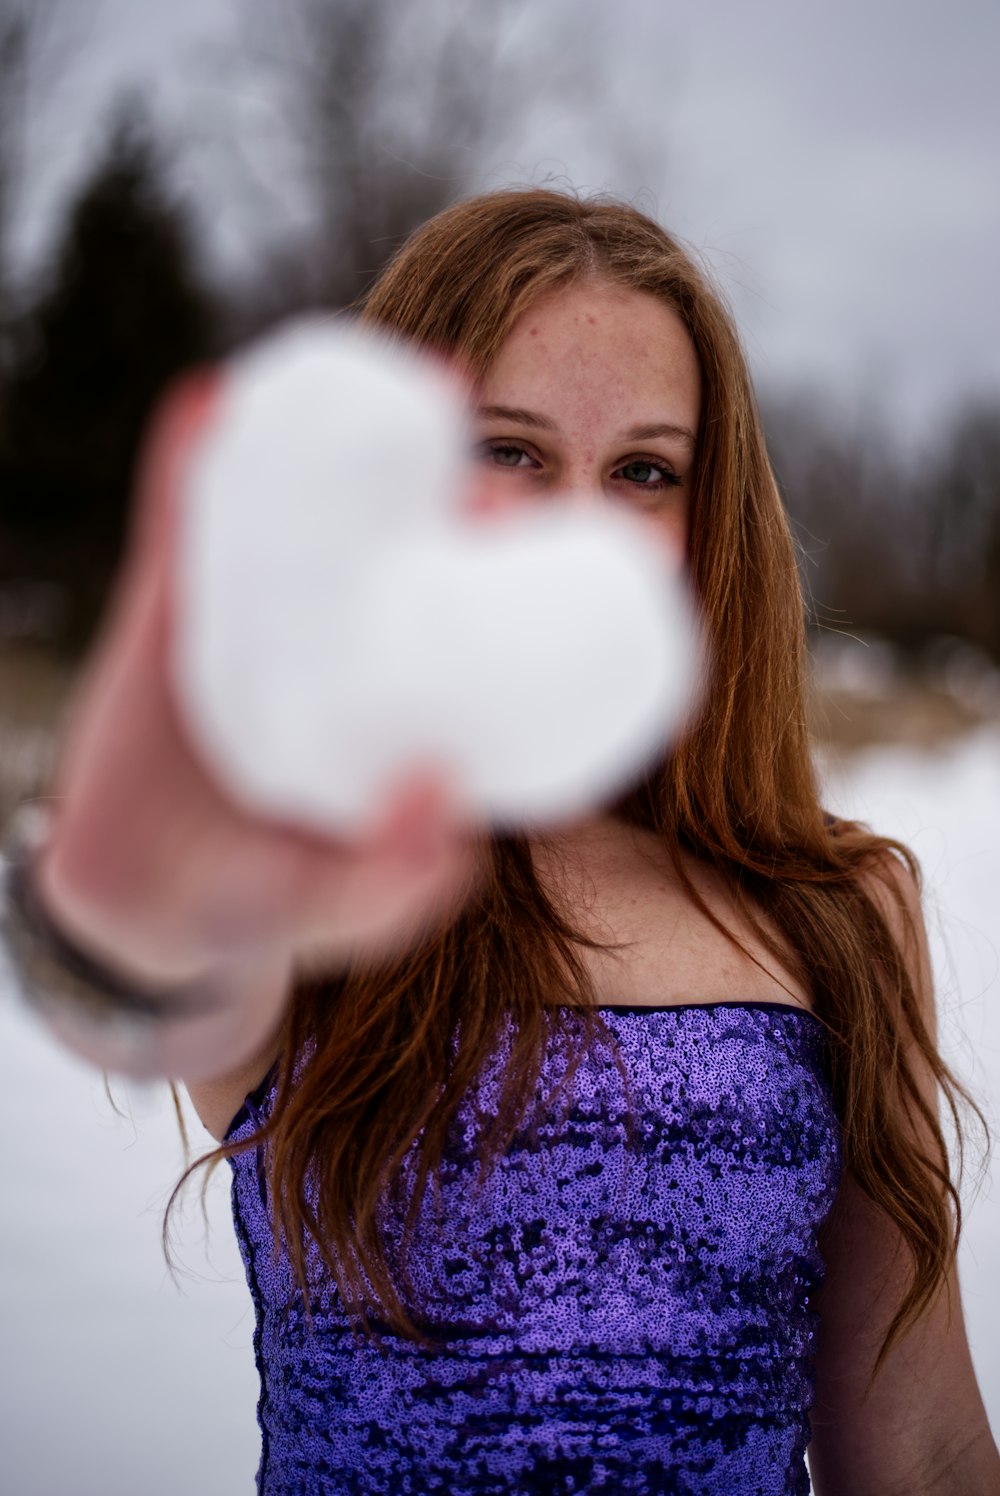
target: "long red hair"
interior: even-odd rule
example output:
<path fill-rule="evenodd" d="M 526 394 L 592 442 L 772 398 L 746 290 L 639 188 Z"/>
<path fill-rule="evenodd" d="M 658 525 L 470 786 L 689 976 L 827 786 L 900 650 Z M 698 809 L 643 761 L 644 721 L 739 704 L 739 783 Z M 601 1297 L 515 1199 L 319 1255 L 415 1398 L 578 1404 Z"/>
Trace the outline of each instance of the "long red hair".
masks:
<path fill-rule="evenodd" d="M 704 708 L 671 756 L 621 801 L 621 814 L 661 836 L 691 897 L 700 902 L 684 871 L 691 855 L 717 870 L 773 955 L 804 976 L 828 1033 L 832 1087 L 843 1132 L 845 1168 L 898 1228 L 912 1263 L 911 1281 L 878 1359 L 936 1296 L 954 1258 L 961 1211 L 938 1118 L 922 1096 L 913 1067 L 918 1056 L 930 1067 L 954 1113 L 965 1094 L 944 1065 L 923 1019 L 908 969 L 870 880 L 895 857 L 917 875 L 908 851 L 856 824 L 832 823 L 821 808 L 806 725 L 804 613 L 792 542 L 767 454 L 748 371 L 731 315 L 693 259 L 649 217 L 624 204 L 537 190 L 510 190 L 463 201 L 425 224 L 401 249 L 363 303 L 361 320 L 457 356 L 473 375 L 486 371 L 519 315 L 541 294 L 593 274 L 659 298 L 683 319 L 701 363 L 703 409 L 689 497 L 689 561 L 715 664 Z M 559 1004 L 579 1021 L 565 1087 L 588 1045 L 614 1043 L 596 1008 L 580 948 L 592 944 L 551 902 L 537 879 L 525 837 L 484 837 L 479 877 L 463 907 L 416 949 L 387 965 L 364 964 L 295 985 L 285 1020 L 275 1104 L 265 1127 L 240 1148 L 262 1147 L 277 1230 L 304 1286 L 307 1243 L 312 1237 L 348 1305 L 369 1328 L 369 1313 L 416 1341 L 423 1339 L 404 1301 L 406 1254 L 391 1270 L 380 1228 L 380 1202 L 399 1180 L 402 1159 L 419 1139 L 419 1170 L 407 1217 L 412 1228 L 426 1183 L 437 1171 L 460 1099 L 498 1047 L 506 1018 L 514 1023 L 502 1104 L 480 1144 L 483 1177 L 509 1143 L 533 1096 Z"/>

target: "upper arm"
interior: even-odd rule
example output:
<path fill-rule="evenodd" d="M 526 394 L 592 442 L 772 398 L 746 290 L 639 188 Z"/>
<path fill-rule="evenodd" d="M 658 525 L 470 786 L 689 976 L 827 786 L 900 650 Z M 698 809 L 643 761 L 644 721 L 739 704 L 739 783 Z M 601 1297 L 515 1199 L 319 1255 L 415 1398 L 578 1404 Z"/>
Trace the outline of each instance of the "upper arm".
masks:
<path fill-rule="evenodd" d="M 869 1383 L 875 1360 L 909 1284 L 909 1260 L 897 1225 L 846 1174 L 821 1240 L 827 1273 L 819 1304 L 821 1320 L 816 1360 L 817 1385 L 809 1459 L 816 1496 L 996 1496 L 1000 1491 L 1000 1464 L 974 1374 L 960 1304 L 957 1276 L 953 1266 L 942 1293 L 895 1343 L 871 1389 Z M 935 1029 L 930 960 L 917 890 L 909 873 L 892 857 L 871 876 L 870 891 L 885 912 L 910 969 L 927 1031 L 933 1039 Z M 926 1100 L 936 1110 L 936 1083 L 927 1062 L 914 1046 L 909 1059 Z"/>
<path fill-rule="evenodd" d="M 816 1496 L 996 1496 L 1000 1489 L 1000 1466 L 971 1363 L 954 1269 L 937 1301 L 894 1346 L 869 1394 L 867 1382 L 885 1334 L 905 1291 L 906 1277 L 896 1229 L 849 1178 L 842 1187 L 823 1242 L 828 1274 L 820 1298 L 821 1321 L 816 1362 L 817 1383 L 809 1460 Z"/>

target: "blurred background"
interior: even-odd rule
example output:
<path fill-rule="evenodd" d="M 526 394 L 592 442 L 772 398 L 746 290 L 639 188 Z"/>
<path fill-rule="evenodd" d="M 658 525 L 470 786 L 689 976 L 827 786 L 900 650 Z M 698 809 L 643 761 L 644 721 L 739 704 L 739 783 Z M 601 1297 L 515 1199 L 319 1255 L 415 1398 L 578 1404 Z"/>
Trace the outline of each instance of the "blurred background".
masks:
<path fill-rule="evenodd" d="M 1000 192 L 998 188 L 1000 11 L 991 0 L 849 0 L 822 8 L 788 0 L 682 5 L 666 0 L 559 0 L 178 0 L 0 0 L 0 814 L 45 782 L 67 693 L 100 617 L 126 532 L 136 450 L 155 399 L 180 368 L 219 357 L 297 309 L 350 305 L 411 228 L 459 196 L 515 182 L 615 193 L 651 212 L 701 256 L 736 312 L 754 368 L 771 451 L 798 541 L 811 621 L 815 747 L 832 806 L 910 841 L 925 866 L 946 1053 L 993 1117 L 1000 1108 L 1000 328 Z M 166 1095 L 115 1084 L 117 1115 L 99 1078 L 56 1050 L 0 990 L 0 1036 L 10 1060 L 1 1094 L 0 1487 L 16 1496 L 251 1491 L 257 1456 L 251 1315 L 219 1175 L 208 1193 L 209 1236 L 194 1199 L 179 1225 L 180 1290 L 167 1277 L 159 1247 L 160 1214 L 183 1157 Z M 1000 1434 L 1000 1294 L 988 1266 L 1000 1250 L 1000 1202 L 971 1178 L 962 1272 L 971 1340 L 994 1427 Z M 194 1148 L 208 1141 L 191 1119 Z"/>

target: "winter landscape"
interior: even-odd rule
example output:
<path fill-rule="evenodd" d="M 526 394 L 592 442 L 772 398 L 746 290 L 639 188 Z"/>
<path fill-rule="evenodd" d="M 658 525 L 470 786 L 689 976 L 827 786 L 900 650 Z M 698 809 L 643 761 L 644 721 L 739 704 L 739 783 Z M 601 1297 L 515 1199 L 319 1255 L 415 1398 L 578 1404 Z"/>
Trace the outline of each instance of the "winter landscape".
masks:
<path fill-rule="evenodd" d="M 768 445 L 800 550 L 822 704 L 814 724 L 828 807 L 908 843 L 922 863 L 944 1054 L 1000 1134 L 1000 303 L 996 295 L 1000 10 L 993 1 L 846 0 L 826 9 L 784 0 L 674 7 L 650 0 L 465 3 L 461 0 L 65 0 L 0 0 L 0 818 L 45 783 L 65 696 L 103 614 L 133 512 L 135 462 L 153 409 L 179 371 L 220 360 L 293 312 L 350 305 L 411 228 L 465 194 L 516 184 L 611 193 L 652 213 L 693 249 L 734 307 L 759 392 Z M 203 1215 L 194 1183 L 174 1216 L 172 1275 L 160 1242 L 165 1204 L 187 1161 L 168 1089 L 111 1082 L 62 1051 L 18 1004 L 0 968 L 0 1043 L 6 1062 L 0 1097 L 0 1492 L 25 1496 L 248 1496 L 259 1455 L 252 1311 L 229 1215 L 227 1166 L 210 1180 Z M 992 1184 L 972 1129 L 960 1267 L 969 1339 L 994 1433 L 1000 1437 L 1000 1178 Z M 211 1143 L 188 1109 L 192 1158 Z"/>

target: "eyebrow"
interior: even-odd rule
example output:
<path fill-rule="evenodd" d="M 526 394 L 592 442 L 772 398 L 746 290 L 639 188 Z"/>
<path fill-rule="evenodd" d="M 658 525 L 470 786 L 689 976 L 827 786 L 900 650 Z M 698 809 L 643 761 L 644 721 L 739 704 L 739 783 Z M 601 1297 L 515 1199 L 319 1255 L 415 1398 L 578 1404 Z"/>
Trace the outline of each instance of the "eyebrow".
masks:
<path fill-rule="evenodd" d="M 659 423 L 651 425 L 638 427 L 625 433 L 625 439 L 629 441 L 637 441 L 650 440 L 662 437 L 677 439 L 692 447 L 695 445 L 695 435 L 689 428 L 669 423 Z"/>
<path fill-rule="evenodd" d="M 555 423 L 543 416 L 524 409 L 497 405 L 480 406 L 475 413 L 479 419 L 507 421 L 512 423 L 552 432 L 557 430 Z"/>
<path fill-rule="evenodd" d="M 558 429 L 555 423 L 546 417 L 526 409 L 496 405 L 479 406 L 476 414 L 479 419 L 505 421 L 553 433 Z M 670 423 L 655 423 L 634 428 L 624 433 L 622 439 L 628 442 L 650 440 L 662 437 L 677 439 L 692 447 L 695 445 L 695 435 L 689 428 Z"/>

